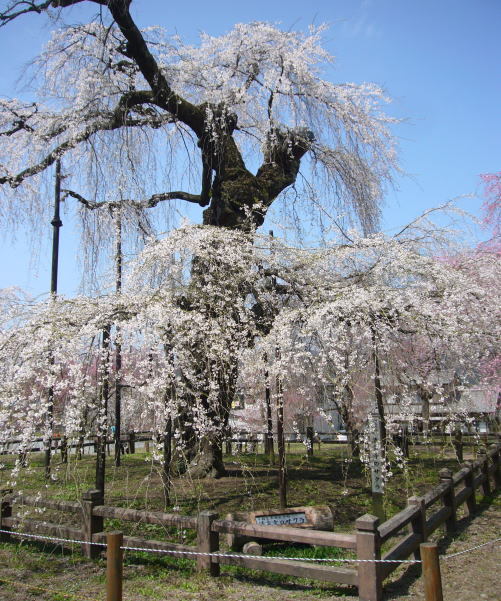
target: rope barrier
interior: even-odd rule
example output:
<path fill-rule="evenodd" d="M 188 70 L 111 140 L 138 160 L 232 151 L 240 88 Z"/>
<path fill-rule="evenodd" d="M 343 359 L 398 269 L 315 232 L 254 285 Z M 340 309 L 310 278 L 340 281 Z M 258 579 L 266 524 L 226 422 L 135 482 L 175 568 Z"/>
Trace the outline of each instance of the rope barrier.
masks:
<path fill-rule="evenodd" d="M 328 558 L 291 557 L 277 556 L 271 556 L 253 555 L 230 553 L 213 553 L 167 550 L 124 546 L 120 549 L 135 551 L 160 553 L 171 554 L 179 554 L 195 556 L 218 557 L 234 558 L 271 559 L 278 559 L 291 561 L 312 562 L 340 562 L 351 563 L 353 562 L 360 563 L 420 563 L 420 560 L 395 560 L 373 559 L 339 558 L 332 557 Z"/>
<path fill-rule="evenodd" d="M 417 559 L 396 559 L 392 560 L 388 559 L 368 559 L 346 558 L 312 558 L 300 557 L 266 556 L 270 559 L 278 559 L 290 561 L 315 562 L 334 562 L 357 563 L 406 563 L 411 564 L 422 563 L 422 561 Z M 263 555 L 249 555 L 230 553 L 210 553 L 194 551 L 159 549 L 155 549 L 138 547 L 122 546 L 121 550 L 178 555 L 195 556 L 261 559 Z M 41 535 L 37 535 L 0 529 L 0 533 L 54 542 L 62 542 L 76 544 L 92 545 L 106 547 L 106 543 L 52 537 Z M 501 537 L 477 546 L 451 554 L 441 555 L 440 558 L 446 560 L 501 541 Z"/>
<path fill-rule="evenodd" d="M 9 530 L 0 529 L 0 533 L 3 533 L 11 535 L 24 537 L 55 542 L 62 542 L 78 544 L 82 544 L 107 547 L 106 543 L 102 543 L 89 541 L 84 541 L 72 539 L 69 539 L 32 534 L 21 532 L 17 532 Z"/>
<path fill-rule="evenodd" d="M 496 539 L 495 539 L 468 549 L 454 553 L 441 556 L 441 559 L 450 559 L 454 557 L 468 553 L 485 546 L 493 544 L 497 542 L 501 541 L 501 537 Z"/>

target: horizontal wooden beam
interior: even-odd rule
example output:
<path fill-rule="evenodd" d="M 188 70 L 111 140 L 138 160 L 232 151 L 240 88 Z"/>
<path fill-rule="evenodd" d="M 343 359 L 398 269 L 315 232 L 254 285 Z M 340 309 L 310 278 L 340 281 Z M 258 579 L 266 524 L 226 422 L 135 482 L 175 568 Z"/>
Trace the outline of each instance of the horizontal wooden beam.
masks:
<path fill-rule="evenodd" d="M 410 533 L 387 552 L 383 558 L 383 560 L 396 560 L 405 559 L 417 549 L 422 541 L 420 534 L 416 533 Z M 382 563 L 380 570 L 381 578 L 384 579 L 400 565 L 396 563 Z"/>
<path fill-rule="evenodd" d="M 82 530 L 77 528 L 67 526 L 58 524 L 53 524 L 25 518 L 7 517 L 2 517 L 2 527 L 9 527 L 13 528 L 18 527 L 22 528 L 23 532 L 18 535 L 22 537 L 22 533 L 37 535 L 51 535 L 59 538 L 77 540 L 82 541 Z M 55 541 L 55 544 L 64 544 L 60 541 Z"/>
<path fill-rule="evenodd" d="M 464 467 L 454 474 L 452 478 L 453 484 L 456 485 L 463 481 L 469 474 L 471 471 L 471 467 Z"/>
<path fill-rule="evenodd" d="M 82 509 L 81 503 L 62 500 L 55 500 L 33 496 L 21 495 L 7 495 L 2 499 L 13 504 L 30 506 L 35 507 L 39 507 L 73 513 L 80 513 Z"/>
<path fill-rule="evenodd" d="M 185 552 L 189 552 L 196 553 L 197 547 L 162 541 L 147 539 L 141 537 L 123 536 L 124 546 L 129 547 L 134 547 L 138 548 L 165 551 L 173 551 L 168 553 L 168 556 L 180 557 L 183 558 L 196 560 L 196 556 L 187 555 Z M 99 532 L 92 535 L 93 542 L 106 542 L 106 532 Z"/>
<path fill-rule="evenodd" d="M 409 523 L 419 514 L 421 510 L 419 505 L 410 505 L 382 524 L 378 528 L 381 540 L 382 543 L 398 533 L 398 531 Z"/>
<path fill-rule="evenodd" d="M 100 505 L 93 508 L 92 513 L 97 516 L 110 519 L 119 519 L 127 521 L 133 521 L 139 523 L 143 523 L 173 526 L 188 529 L 197 529 L 197 517 L 183 516 L 161 512 L 155 512 Z"/>
<path fill-rule="evenodd" d="M 351 549 L 356 549 L 356 535 L 352 534 L 333 533 L 325 531 L 309 530 L 290 527 L 274 526 L 264 526 L 256 524 L 226 520 L 215 520 L 212 525 L 212 531 L 221 533 L 243 535 L 251 538 L 293 542 L 323 546 L 330 546 Z"/>
<path fill-rule="evenodd" d="M 426 522 L 426 538 L 432 533 L 450 517 L 452 513 L 451 507 L 442 507 L 429 517 L 429 518 Z"/>
<path fill-rule="evenodd" d="M 457 507 L 464 503 L 471 495 L 473 493 L 473 489 L 469 487 L 465 487 L 462 489 L 455 495 L 454 500 L 455 506 Z"/>
<path fill-rule="evenodd" d="M 445 493 L 449 490 L 449 482 L 443 482 L 435 487 L 430 491 L 424 495 L 425 507 L 427 508 L 434 504 L 438 500 L 442 498 Z"/>
<path fill-rule="evenodd" d="M 243 556 L 239 557 L 237 553 L 230 556 L 222 556 L 214 557 L 213 560 L 221 565 L 236 565 L 250 569 L 259 570 L 263 570 L 276 573 L 285 574 L 302 578 L 307 578 L 357 586 L 358 584 L 358 575 L 356 569 L 346 569 L 328 566 L 310 565 L 303 562 L 286 560 L 268 557 L 260 557 L 250 558 Z"/>

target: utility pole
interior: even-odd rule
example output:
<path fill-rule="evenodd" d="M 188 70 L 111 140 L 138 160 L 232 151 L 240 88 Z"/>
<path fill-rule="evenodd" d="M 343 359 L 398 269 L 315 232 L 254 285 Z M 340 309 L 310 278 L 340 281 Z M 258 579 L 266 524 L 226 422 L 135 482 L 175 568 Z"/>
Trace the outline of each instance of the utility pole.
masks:
<path fill-rule="evenodd" d="M 116 354 L 115 369 L 115 429 L 114 433 L 115 459 L 115 466 L 120 466 L 121 462 L 121 370 L 122 364 L 121 343 L 119 337 L 119 329 L 117 325 L 115 350 Z M 123 263 L 122 246 L 122 228 L 121 209 L 119 206 L 115 215 L 115 285 L 117 295 L 121 294 L 122 284 L 122 267 Z"/>
<path fill-rule="evenodd" d="M 54 214 L 51 223 L 53 228 L 52 247 L 51 282 L 51 299 L 54 300 L 57 294 L 58 272 L 59 244 L 59 230 L 63 225 L 60 218 L 61 184 L 61 162 L 58 158 L 56 162 L 55 183 L 54 208 Z M 48 441 L 45 442 L 44 464 L 45 470 L 45 477 L 50 479 L 51 467 L 51 451 L 53 427 L 53 418 L 54 390 L 51 385 L 48 391 L 48 403 L 46 421 Z M 54 366 L 54 358 L 51 350 L 49 356 L 49 365 Z"/>

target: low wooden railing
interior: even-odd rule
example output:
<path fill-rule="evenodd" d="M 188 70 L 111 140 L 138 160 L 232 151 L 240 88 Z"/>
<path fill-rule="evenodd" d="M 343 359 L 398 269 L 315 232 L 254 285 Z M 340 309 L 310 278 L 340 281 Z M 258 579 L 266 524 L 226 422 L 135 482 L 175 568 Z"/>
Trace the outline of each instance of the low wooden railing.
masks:
<path fill-rule="evenodd" d="M 219 574 L 220 565 L 236 565 L 248 568 L 357 586 L 360 601 L 381 601 L 383 580 L 398 567 L 399 563 L 384 563 L 389 560 L 403 560 L 412 555 L 419 557 L 419 547 L 440 525 L 444 525 L 448 534 L 456 529 L 457 509 L 465 503 L 468 514 L 472 514 L 476 508 L 476 491 L 480 488 L 485 496 L 501 485 L 500 457 L 501 445 L 496 444 L 454 474 L 448 469 L 440 470 L 440 483 L 423 496 L 409 498 L 407 507 L 381 525 L 376 517 L 368 514 L 356 519 L 354 533 L 338 533 L 279 526 L 270 526 L 218 519 L 218 514 L 210 511 L 201 512 L 198 516 L 181 516 L 177 514 L 129 509 L 104 505 L 99 491 L 87 491 L 79 502 L 59 501 L 23 495 L 2 494 L 0 506 L 0 530 L 21 530 L 26 533 L 48 535 L 62 539 L 82 541 L 82 552 L 88 557 L 97 557 L 103 548 L 89 543 L 105 543 L 104 519 L 110 519 L 163 526 L 196 531 L 196 544 L 189 545 L 124 535 L 124 546 L 167 551 L 177 557 L 191 557 L 197 561 L 197 568 L 215 576 Z M 347 567 L 329 566 L 262 556 L 248 556 L 243 553 L 227 553 L 219 549 L 219 534 L 231 534 L 270 540 L 341 548 L 353 551 L 357 555 Z M 55 524 L 13 515 L 13 507 L 18 506 L 37 507 L 72 514 L 80 527 L 73 525 Z M 382 554 L 387 542 L 395 538 L 399 538 L 391 548 Z M 9 541 L 9 533 L 0 533 L 0 539 Z"/>
<path fill-rule="evenodd" d="M 466 462 L 463 468 L 454 474 L 448 469 L 442 469 L 439 473 L 440 483 L 422 497 L 411 497 L 406 508 L 377 527 L 378 540 L 377 544 L 380 550 L 385 542 L 394 537 L 402 537 L 382 556 L 382 560 L 403 560 L 413 554 L 419 559 L 419 545 L 426 540 L 438 527 L 445 525 L 446 533 L 451 534 L 456 530 L 458 509 L 465 503 L 467 514 L 472 515 L 476 509 L 476 490 L 481 488 L 483 494 L 488 496 L 494 488 L 499 488 L 501 484 L 500 457 L 501 445 L 495 444 L 487 451 L 483 450 L 476 461 Z M 377 588 L 381 588 L 382 581 L 397 568 L 399 564 L 389 563 L 382 563 L 377 576 Z"/>

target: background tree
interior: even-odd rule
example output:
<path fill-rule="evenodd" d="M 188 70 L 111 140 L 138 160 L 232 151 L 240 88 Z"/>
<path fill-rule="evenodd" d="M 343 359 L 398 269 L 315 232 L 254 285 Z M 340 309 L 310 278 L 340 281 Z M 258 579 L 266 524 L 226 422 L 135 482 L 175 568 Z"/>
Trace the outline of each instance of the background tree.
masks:
<path fill-rule="evenodd" d="M 480 175 L 484 188 L 485 200 L 482 207 L 484 213 L 483 218 L 483 223 L 485 227 L 491 230 L 492 234 L 491 243 L 499 245 L 501 233 L 501 172 L 496 173 Z"/>

